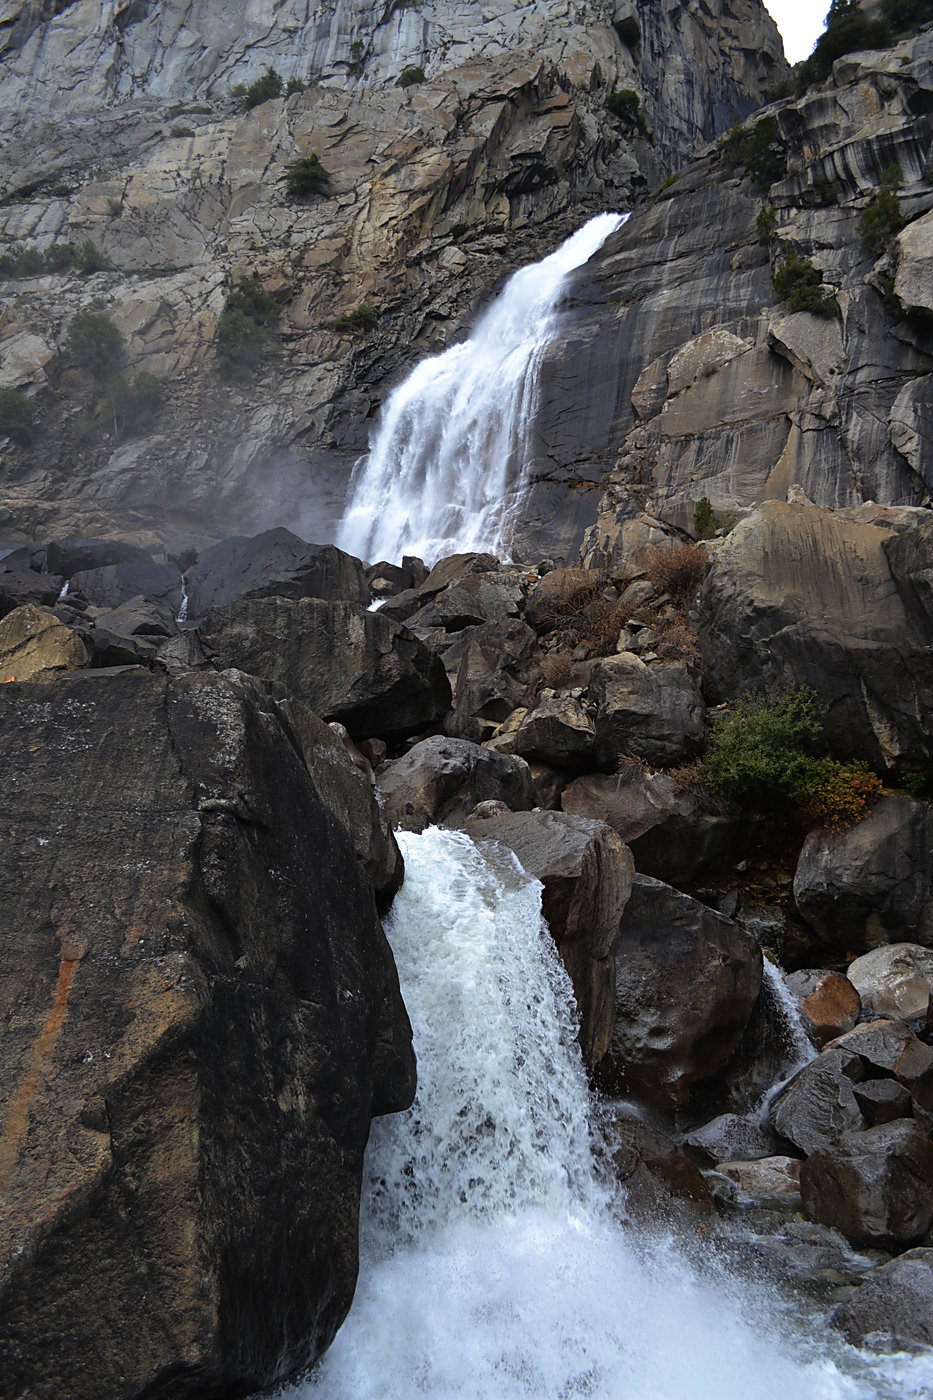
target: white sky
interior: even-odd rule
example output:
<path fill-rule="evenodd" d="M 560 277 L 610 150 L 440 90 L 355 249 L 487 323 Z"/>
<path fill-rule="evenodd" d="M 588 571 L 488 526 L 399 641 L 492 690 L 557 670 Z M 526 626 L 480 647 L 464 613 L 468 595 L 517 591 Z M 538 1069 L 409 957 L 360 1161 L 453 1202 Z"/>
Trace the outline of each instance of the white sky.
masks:
<path fill-rule="evenodd" d="M 809 56 L 816 41 L 822 33 L 829 0 L 763 0 L 781 32 L 788 62 L 794 63 Z"/>

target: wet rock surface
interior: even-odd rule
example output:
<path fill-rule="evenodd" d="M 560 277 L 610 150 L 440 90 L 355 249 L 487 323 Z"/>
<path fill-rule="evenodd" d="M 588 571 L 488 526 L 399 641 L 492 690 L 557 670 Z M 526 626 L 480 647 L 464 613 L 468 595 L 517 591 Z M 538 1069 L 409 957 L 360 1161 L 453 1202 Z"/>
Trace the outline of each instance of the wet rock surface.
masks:
<path fill-rule="evenodd" d="M 480 802 L 494 799 L 514 810 L 529 810 L 536 805 L 536 796 L 527 764 L 522 759 L 496 753 L 465 740 L 438 735 L 414 745 L 406 755 L 383 766 L 379 771 L 378 784 L 383 807 L 390 824 L 418 832 L 433 823 L 456 824 L 468 816 Z"/>

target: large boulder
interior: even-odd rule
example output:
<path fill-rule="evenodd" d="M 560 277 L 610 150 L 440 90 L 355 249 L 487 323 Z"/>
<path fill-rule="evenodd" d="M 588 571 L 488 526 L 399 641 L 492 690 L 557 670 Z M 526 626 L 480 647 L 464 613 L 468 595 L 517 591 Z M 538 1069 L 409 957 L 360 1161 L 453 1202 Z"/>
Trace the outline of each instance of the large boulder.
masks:
<path fill-rule="evenodd" d="M 857 1054 L 841 1049 L 825 1051 L 801 1070 L 772 1102 L 770 1113 L 772 1125 L 779 1134 L 807 1155 L 831 1146 L 847 1131 L 865 1126 L 865 1120 L 855 1094 L 855 1086 L 865 1076 L 865 1067 Z"/>
<path fill-rule="evenodd" d="M 450 706 L 450 689 L 441 662 L 402 625 L 391 622 L 352 603 L 311 598 L 289 599 L 275 596 L 242 601 L 213 609 L 202 623 L 200 631 L 203 647 L 219 669 L 234 667 L 281 683 L 290 694 L 303 701 L 323 719 L 342 722 L 354 738 L 405 736 L 440 720 Z"/>
<path fill-rule="evenodd" d="M 608 1060 L 628 1092 L 665 1108 L 678 1108 L 687 1102 L 694 1086 L 721 1071 L 738 1044 L 761 990 L 762 954 L 755 940 L 741 926 L 658 880 L 638 874 L 625 912 L 616 960 L 616 1018 Z"/>
<path fill-rule="evenodd" d="M 59 598 L 64 581 L 61 576 L 39 573 L 27 567 L 8 566 L 4 560 L 0 565 L 0 618 L 20 606 L 52 607 Z"/>
<path fill-rule="evenodd" d="M 933 1223 L 933 1143 L 913 1120 L 897 1120 L 859 1131 L 846 1132 L 831 1146 L 808 1157 L 801 1168 L 801 1192 L 804 1212 L 809 1219 L 838 1228 L 854 1244 L 895 1249 L 920 1242 Z"/>
<path fill-rule="evenodd" d="M 279 527 L 251 537 L 238 536 L 225 540 L 201 553 L 196 563 L 187 573 L 188 615 L 192 620 L 203 617 L 210 609 L 243 599 L 276 596 L 292 598 L 314 597 L 354 602 L 365 607 L 371 601 L 366 567 L 361 561 L 331 545 L 309 544 L 287 529 Z"/>
<path fill-rule="evenodd" d="M 70 590 L 98 607 L 113 609 L 139 596 L 166 603 L 175 615 L 180 612 L 183 600 L 182 577 L 177 568 L 169 564 L 157 564 L 149 558 L 106 565 L 92 570 L 76 572 L 70 578 Z"/>
<path fill-rule="evenodd" d="M 88 666 L 90 659 L 88 650 L 81 638 L 47 610 L 33 605 L 24 605 L 7 614 L 0 622 L 0 682 L 38 680 Z"/>
<path fill-rule="evenodd" d="M 623 914 L 632 886 L 634 867 L 630 852 L 606 824 L 557 812 L 539 810 L 528 812 L 475 814 L 460 825 L 476 841 L 497 841 L 513 851 L 526 872 L 543 882 L 542 909 L 571 980 L 581 1019 L 580 1042 L 587 1065 L 599 1063 L 609 1046 L 615 1011 L 615 957 Z"/>
<path fill-rule="evenodd" d="M 534 631 L 520 619 L 508 617 L 496 622 L 483 624 L 465 635 L 463 648 L 445 655 L 445 664 L 452 668 L 455 654 L 459 655 L 453 683 L 453 707 L 444 727 L 451 736 L 482 742 L 518 707 L 529 703 L 534 682 L 540 673 L 540 656 Z"/>
<path fill-rule="evenodd" d="M 933 1248 L 915 1248 L 873 1270 L 862 1285 L 832 1314 L 831 1322 L 854 1347 L 881 1341 L 887 1349 L 900 1351 L 923 1347 L 933 1347 Z"/>
<path fill-rule="evenodd" d="M 696 755 L 704 743 L 706 735 L 705 708 L 696 671 L 684 662 L 648 665 L 633 653 L 627 652 L 595 662 L 591 672 L 589 695 L 597 707 L 596 724 L 599 760 L 603 765 L 614 768 L 620 756 L 629 754 L 658 765 L 674 763 Z"/>
<path fill-rule="evenodd" d="M 0 1253 L 0 1387 L 4 1394 L 93 1400 L 159 1394 L 213 1396 L 250 1393 L 301 1371 L 328 1345 L 351 1302 L 357 1268 L 357 1218 L 362 1158 L 372 1114 L 406 1107 L 414 1086 L 410 1032 L 372 894 L 345 830 L 321 802 L 288 726 L 260 686 L 246 676 L 189 673 L 178 680 L 135 670 L 110 677 L 94 672 L 0 689 L 0 775 L 4 800 L 0 993 L 3 1021 Z"/>
<path fill-rule="evenodd" d="M 899 535 L 877 526 L 842 520 L 828 511 L 807 504 L 767 501 L 736 527 L 716 552 L 700 598 L 699 641 L 714 699 L 727 699 L 740 690 L 778 690 L 791 685 L 811 686 L 829 707 L 825 734 L 840 756 L 857 755 L 880 767 L 928 762 L 933 752 L 929 716 L 933 708 L 933 653 L 930 649 L 929 601 L 910 580 L 933 564 L 933 534 L 925 527 Z"/>
<path fill-rule="evenodd" d="M 653 773 L 636 764 L 626 764 L 613 774 L 593 773 L 576 778 L 564 788 L 560 798 L 563 810 L 607 822 L 631 848 L 638 872 L 671 881 L 691 881 L 704 869 L 727 858 L 734 862 L 742 850 L 749 826 L 748 816 L 735 804 L 712 794 L 704 787 L 684 788 L 666 773 Z"/>
<path fill-rule="evenodd" d="M 46 546 L 45 567 L 48 572 L 70 580 L 73 575 L 120 564 L 149 564 L 153 563 L 151 554 L 139 546 L 117 539 L 83 538 L 54 539 Z"/>
<path fill-rule="evenodd" d="M 794 895 L 798 910 L 826 947 L 855 956 L 879 945 L 907 941 L 933 947 L 933 810 L 926 804 L 904 796 L 886 795 L 877 801 L 868 816 L 844 832 L 821 828 L 807 834 L 794 876 Z"/>
<path fill-rule="evenodd" d="M 859 994 L 863 1006 L 877 1016 L 906 1019 L 926 1016 L 933 987 L 933 950 L 911 943 L 896 943 L 874 949 L 853 961 L 847 971 L 848 978 Z"/>
<path fill-rule="evenodd" d="M 529 760 L 534 759 L 564 769 L 580 769 L 596 758 L 596 733 L 592 718 L 583 703 L 577 698 L 548 692 L 540 694 L 528 709 L 517 728 L 512 741 L 513 752 Z"/>
<path fill-rule="evenodd" d="M 855 1027 L 861 1008 L 861 1000 L 857 989 L 847 977 L 835 971 L 820 969 L 802 969 L 787 975 L 785 980 L 788 989 L 797 1003 L 801 1019 L 808 1035 L 819 1048 Z"/>
<path fill-rule="evenodd" d="M 521 759 L 498 753 L 468 741 L 444 736 L 433 736 L 414 745 L 403 757 L 386 764 L 380 769 L 378 783 L 380 798 L 387 818 L 393 827 L 419 832 L 432 823 L 456 824 L 471 814 L 478 803 L 489 800 L 501 801 L 514 810 L 529 810 L 536 805 L 536 795 L 528 765 Z"/>

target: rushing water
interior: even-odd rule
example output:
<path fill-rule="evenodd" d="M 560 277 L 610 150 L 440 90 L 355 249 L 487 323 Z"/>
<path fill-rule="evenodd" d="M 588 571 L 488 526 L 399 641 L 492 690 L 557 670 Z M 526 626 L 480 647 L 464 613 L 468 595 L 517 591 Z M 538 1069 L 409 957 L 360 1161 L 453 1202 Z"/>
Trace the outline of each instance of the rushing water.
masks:
<path fill-rule="evenodd" d="M 933 1375 L 929 1357 L 867 1359 L 818 1326 L 808 1332 L 760 1288 L 688 1262 L 668 1242 L 639 1236 L 626 1226 L 620 1199 L 598 1170 L 591 1134 L 590 1098 L 576 1043 L 569 985 L 540 916 L 540 885 L 521 874 L 510 855 L 485 856 L 462 834 L 430 829 L 420 836 L 400 835 L 408 870 L 388 928 L 413 1024 L 419 1063 L 419 1090 L 410 1112 L 375 1121 L 366 1163 L 359 1284 L 353 1308 L 329 1353 L 306 1381 L 285 1393 L 294 1400 L 498 1400 L 857 1400 L 930 1396 Z"/>
<path fill-rule="evenodd" d="M 538 371 L 544 351 L 555 332 L 568 273 L 585 263 L 626 216 L 606 213 L 593 218 L 545 260 L 517 271 L 480 320 L 469 339 L 418 365 L 387 400 L 368 456 L 358 462 L 336 544 L 362 559 L 398 561 L 406 553 L 431 561 L 456 551 L 487 550 L 500 555 L 509 551 L 512 516 L 521 497 L 522 470 L 527 463 L 529 436 L 538 407 Z"/>

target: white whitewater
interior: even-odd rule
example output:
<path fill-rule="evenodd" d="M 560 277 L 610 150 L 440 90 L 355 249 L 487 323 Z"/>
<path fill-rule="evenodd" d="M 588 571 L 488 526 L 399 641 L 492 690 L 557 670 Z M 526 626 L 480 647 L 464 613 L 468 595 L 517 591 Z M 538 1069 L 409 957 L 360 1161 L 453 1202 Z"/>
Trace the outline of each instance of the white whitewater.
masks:
<path fill-rule="evenodd" d="M 756 1108 L 761 1122 L 767 1121 L 771 1103 L 794 1076 L 817 1056 L 818 1052 L 805 1030 L 797 1002 L 788 988 L 782 971 L 766 957 L 763 962 L 763 988 L 770 999 L 773 1017 L 780 1028 L 786 1060 L 780 1079 L 765 1092 Z"/>
<path fill-rule="evenodd" d="M 481 318 L 469 339 L 418 365 L 386 401 L 368 457 L 358 461 L 336 543 L 347 552 L 370 561 L 399 561 L 404 554 L 416 554 L 430 563 L 449 553 L 478 550 L 506 555 L 538 404 L 538 373 L 543 353 L 556 331 L 567 275 L 588 260 L 627 215 L 605 214 L 595 217 L 543 261 L 517 271 Z"/>
<path fill-rule="evenodd" d="M 431 829 L 420 836 L 399 835 L 408 871 L 388 925 L 415 1034 L 420 1088 L 412 1111 L 374 1122 L 364 1189 L 360 1278 L 353 1308 L 330 1351 L 305 1382 L 284 1392 L 294 1400 L 646 1400 L 839 1400 L 930 1396 L 931 1364 L 899 1357 L 872 1363 L 825 1334 L 780 1339 L 789 1315 L 755 1286 L 692 1268 L 669 1243 L 637 1236 L 624 1226 L 619 1201 L 597 1171 L 590 1135 L 590 1098 L 576 1043 L 569 985 L 540 916 L 540 885 L 523 877 L 508 854 L 488 860 L 462 834 Z"/>

